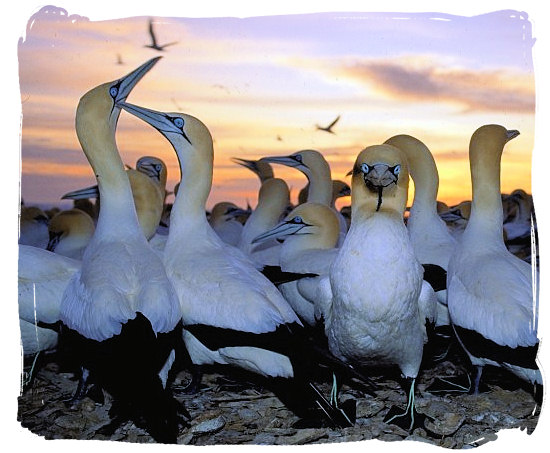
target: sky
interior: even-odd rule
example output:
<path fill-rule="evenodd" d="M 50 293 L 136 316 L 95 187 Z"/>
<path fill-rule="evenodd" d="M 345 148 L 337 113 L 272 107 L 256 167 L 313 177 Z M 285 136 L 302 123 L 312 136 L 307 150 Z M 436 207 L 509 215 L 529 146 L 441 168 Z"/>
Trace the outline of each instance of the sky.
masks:
<path fill-rule="evenodd" d="M 355 0 L 300 2 L 289 0 L 253 3 L 245 0 L 186 2 L 128 2 L 68 0 L 57 3 L 58 15 L 41 15 L 29 29 L 29 19 L 45 5 L 32 0 L 18 0 L 5 12 L 2 36 L 4 67 L 1 128 L 4 136 L 0 184 L 8 213 L 1 222 L 4 241 L 2 277 L 5 319 L 16 319 L 16 276 L 18 211 L 21 194 L 26 203 L 58 204 L 62 193 L 95 183 L 74 131 L 74 113 L 80 96 L 98 84 L 121 77 L 157 53 L 142 46 L 148 42 L 147 19 L 152 16 L 161 42 L 177 41 L 131 93 L 128 101 L 161 110 L 181 110 L 203 119 L 215 137 L 214 185 L 208 205 L 225 198 L 254 203 L 259 184 L 255 177 L 229 161 L 230 156 L 255 158 L 268 154 L 284 155 L 310 146 L 319 150 L 329 159 L 335 178 L 343 178 L 358 152 L 366 146 L 380 142 L 397 133 L 409 133 L 424 141 L 433 152 L 440 174 L 440 199 L 452 203 L 471 196 L 466 149 L 472 132 L 483 123 L 497 122 L 522 134 L 507 145 L 503 154 L 502 191 L 523 187 L 530 192 L 532 175 L 541 254 L 541 302 L 547 298 L 546 233 L 549 225 L 545 184 L 548 117 L 548 48 L 550 28 L 544 3 L 538 0 L 466 2 L 443 2 L 434 0 L 367 2 Z M 169 164 L 169 190 L 180 177 L 174 153 L 154 129 L 122 112 L 116 139 L 124 162 L 132 165 L 142 154 L 157 154 Z M 97 443 L 47 442 L 23 429 L 16 419 L 19 376 L 16 372 L 2 374 L 2 427 L 8 441 L 40 449 L 90 449 Z M 499 440 L 483 446 L 485 452 L 502 451 L 502 445 L 533 449 L 547 440 L 548 411 L 543 410 L 535 433 L 499 432 Z M 14 321 L 1 330 L 4 360 L 15 370 L 20 370 L 19 329 Z M 275 167 L 276 175 L 284 177 L 293 188 L 293 199 L 306 180 L 294 170 Z M 327 124 L 341 114 L 334 136 L 314 130 L 316 124 Z M 547 328 L 548 309 L 540 303 L 540 338 Z M 377 450 L 400 451 L 401 443 L 376 443 Z M 428 446 L 410 441 L 407 450 L 424 452 Z M 117 443 L 101 442 L 101 449 L 122 448 Z M 540 348 L 541 364 L 548 363 L 547 348 Z M 117 65 L 117 53 L 122 56 L 124 65 Z M 320 12 L 332 14 L 321 16 L 302 16 Z M 345 448 L 365 448 L 363 443 Z M 335 450 L 332 445 L 314 448 Z"/>
<path fill-rule="evenodd" d="M 162 54 L 163 58 L 132 92 L 128 101 L 159 110 L 183 111 L 201 119 L 209 128 L 215 140 L 214 181 L 207 208 L 222 199 L 255 206 L 259 184 L 254 174 L 232 162 L 230 157 L 257 158 L 268 155 L 286 155 L 304 149 L 318 149 L 330 163 L 333 179 L 350 180 L 346 175 L 361 149 L 405 132 L 423 140 L 434 154 L 440 176 L 439 199 L 451 205 L 471 197 L 467 152 L 470 135 L 482 124 L 499 123 L 522 134 L 507 146 L 502 161 L 502 191 L 508 193 L 519 187 L 531 193 L 531 159 L 534 142 L 535 82 L 532 53 L 533 37 L 529 15 L 516 10 L 494 10 L 472 17 L 446 13 L 352 12 L 265 15 L 242 18 L 130 15 L 92 21 L 77 9 L 47 6 L 29 16 L 25 37 L 18 42 L 19 77 L 22 107 L 21 172 L 21 195 L 26 204 L 60 205 L 63 193 L 96 183 L 74 132 L 74 116 L 79 97 L 96 85 L 119 78 L 152 57 Z M 142 155 L 156 155 L 168 164 L 168 190 L 173 189 L 180 176 L 175 154 L 167 141 L 151 127 L 123 111 L 117 130 L 118 147 L 124 162 L 132 166 Z M 275 174 L 289 182 L 293 201 L 307 180 L 299 171 L 275 165 Z M 176 42 L 162 53 L 148 48 L 148 17 L 152 18 L 159 43 Z M 316 129 L 315 125 L 327 125 L 338 115 L 342 116 L 331 134 Z M 339 204 L 349 204 L 349 197 Z"/>

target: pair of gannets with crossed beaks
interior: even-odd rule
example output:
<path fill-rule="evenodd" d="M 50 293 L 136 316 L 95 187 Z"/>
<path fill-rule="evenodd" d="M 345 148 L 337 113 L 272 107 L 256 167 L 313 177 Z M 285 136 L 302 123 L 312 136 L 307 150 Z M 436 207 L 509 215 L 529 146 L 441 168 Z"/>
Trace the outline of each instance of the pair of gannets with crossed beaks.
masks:
<path fill-rule="evenodd" d="M 423 268 L 416 256 L 403 220 L 407 197 L 409 172 L 406 157 L 398 148 L 386 144 L 367 147 L 358 156 L 354 165 L 352 181 L 352 215 L 351 226 L 323 284 L 319 285 L 319 297 L 325 307 L 325 331 L 331 353 L 343 361 L 359 366 L 397 366 L 409 384 L 407 408 L 402 414 L 394 414 L 394 408 L 386 415 L 386 421 L 394 422 L 407 429 L 413 429 L 422 418 L 415 410 L 414 389 L 422 358 L 424 345 L 427 340 L 426 323 L 435 321 L 436 312 L 433 291 L 429 285 L 423 282 Z"/>
<path fill-rule="evenodd" d="M 207 127 L 195 117 L 181 113 L 164 113 L 122 102 L 120 106 L 157 129 L 172 144 L 180 162 L 181 184 L 171 212 L 170 229 L 163 257 L 166 271 L 177 292 L 181 306 L 183 325 L 183 339 L 193 363 L 198 366 L 213 363 L 236 366 L 263 376 L 276 387 L 274 391 L 298 416 L 306 418 L 320 406 L 336 426 L 348 426 L 352 423 L 338 410 L 330 406 L 309 379 L 309 350 L 305 351 L 303 326 L 295 313 L 274 285 L 254 267 L 253 263 L 238 249 L 223 242 L 208 223 L 205 212 L 205 205 L 212 185 L 214 152 L 212 137 Z"/>
<path fill-rule="evenodd" d="M 448 305 L 452 323 L 458 338 L 477 370 L 474 389 L 477 393 L 483 365 L 499 366 L 510 371 L 530 384 L 542 386 L 542 377 L 536 362 L 539 341 L 537 337 L 538 307 L 538 271 L 508 251 L 504 243 L 502 234 L 503 212 L 500 188 L 500 161 L 505 144 L 520 133 L 515 130 L 507 130 L 499 125 L 484 125 L 474 132 L 470 140 L 469 154 L 473 196 L 469 221 L 450 260 L 448 274 Z"/>
<path fill-rule="evenodd" d="M 125 100 L 134 86 L 155 65 L 159 57 L 148 61 L 121 79 L 99 85 L 82 96 L 77 107 L 75 125 L 80 144 L 96 176 L 101 200 L 101 206 L 95 232 L 84 254 L 80 267 L 66 286 L 60 308 L 60 318 L 79 355 L 83 369 L 95 382 L 112 395 L 111 422 L 105 429 L 110 433 L 121 423 L 129 419 L 147 430 L 156 441 L 166 443 L 176 443 L 180 424 L 178 411 L 185 412 L 171 394 L 166 384 L 167 373 L 174 360 L 176 342 L 181 332 L 181 310 L 176 293 L 166 274 L 163 263 L 151 248 L 138 221 L 131 187 L 115 142 L 116 126 L 121 110 L 117 103 Z"/>

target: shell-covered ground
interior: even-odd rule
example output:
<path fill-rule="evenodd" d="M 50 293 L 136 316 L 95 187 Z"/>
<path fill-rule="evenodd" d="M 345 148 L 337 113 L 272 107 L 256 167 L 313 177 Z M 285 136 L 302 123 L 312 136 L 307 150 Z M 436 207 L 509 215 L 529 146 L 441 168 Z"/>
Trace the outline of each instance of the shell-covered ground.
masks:
<path fill-rule="evenodd" d="M 463 356 L 452 349 L 445 359 L 424 366 L 417 380 L 416 405 L 419 412 L 432 418 L 426 422 L 426 429 L 418 428 L 411 433 L 382 420 L 392 405 L 405 407 L 406 395 L 396 377 L 382 372 L 371 376 L 378 386 L 375 396 L 365 394 L 353 386 L 344 383 L 339 394 L 339 402 L 352 398 L 356 400 L 356 421 L 354 426 L 342 429 L 322 428 L 296 428 L 292 426 L 298 419 L 273 393 L 259 385 L 252 378 L 229 374 L 225 368 L 208 368 L 203 379 L 200 393 L 189 395 L 181 390 L 191 376 L 185 371 L 180 371 L 172 385 L 175 398 L 184 403 L 192 418 L 188 427 L 181 428 L 177 444 L 208 445 L 251 444 L 262 445 L 291 445 L 347 442 L 374 439 L 386 441 L 414 440 L 448 448 L 471 448 L 492 440 L 498 443 L 498 432 L 503 429 L 520 428 L 527 437 L 535 430 L 541 412 L 528 388 L 504 371 L 486 366 L 483 376 L 485 391 L 477 395 L 462 393 L 436 395 L 426 390 L 437 377 L 466 375 L 467 364 Z M 65 401 L 75 392 L 77 381 L 74 374 L 63 370 L 52 355 L 41 365 L 31 386 L 19 396 L 18 419 L 24 429 L 47 439 L 100 439 L 124 442 L 145 443 L 155 442 L 147 432 L 128 422 L 120 426 L 111 437 L 106 437 L 99 432 L 100 428 L 109 422 L 108 411 L 111 405 L 109 394 L 104 394 L 104 403 L 99 403 L 87 397 L 74 407 L 69 407 Z M 316 383 L 328 398 L 332 383 L 328 380 Z"/>

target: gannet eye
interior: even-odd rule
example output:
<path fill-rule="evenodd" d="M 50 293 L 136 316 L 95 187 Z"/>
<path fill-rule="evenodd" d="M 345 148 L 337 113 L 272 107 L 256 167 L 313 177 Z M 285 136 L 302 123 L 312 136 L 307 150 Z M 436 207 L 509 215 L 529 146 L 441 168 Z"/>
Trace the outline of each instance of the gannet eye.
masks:
<path fill-rule="evenodd" d="M 401 169 L 400 165 L 397 165 L 393 167 L 393 174 L 397 176 L 400 172 L 400 167 Z"/>
<path fill-rule="evenodd" d="M 156 164 L 155 166 L 155 170 L 158 172 L 160 172 L 162 167 L 160 164 Z"/>
<path fill-rule="evenodd" d="M 360 168 L 363 173 L 367 174 L 369 173 L 371 169 L 368 164 L 364 163 L 362 163 Z"/>
<path fill-rule="evenodd" d="M 119 90 L 117 86 L 112 86 L 109 91 L 110 94 L 112 98 L 116 98 L 116 97 L 118 94 Z"/>
<path fill-rule="evenodd" d="M 178 117 L 173 119 L 173 122 L 176 126 L 177 127 L 181 129 L 184 125 L 184 120 L 180 117 Z"/>
<path fill-rule="evenodd" d="M 302 156 L 299 154 L 298 154 L 294 156 L 294 158 L 297 162 L 302 163 Z"/>

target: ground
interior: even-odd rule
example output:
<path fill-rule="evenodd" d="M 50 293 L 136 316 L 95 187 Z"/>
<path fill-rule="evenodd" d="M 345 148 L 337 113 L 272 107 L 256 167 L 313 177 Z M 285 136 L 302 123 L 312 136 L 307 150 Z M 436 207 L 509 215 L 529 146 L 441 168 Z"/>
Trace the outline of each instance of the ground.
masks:
<path fill-rule="evenodd" d="M 203 387 L 198 394 L 190 395 L 183 393 L 182 386 L 191 376 L 185 371 L 180 371 L 172 385 L 175 397 L 184 403 L 192 418 L 189 427 L 181 428 L 178 444 L 209 445 L 248 444 L 269 445 L 289 445 L 346 442 L 373 439 L 385 441 L 412 440 L 449 448 L 467 448 L 477 446 L 489 441 L 496 441 L 500 430 L 512 428 L 522 429 L 526 437 L 533 432 L 537 424 L 540 411 L 527 387 L 504 371 L 487 367 L 484 373 L 486 391 L 478 395 L 459 393 L 443 396 L 434 395 L 426 390 L 436 377 L 464 375 L 469 366 L 459 352 L 451 350 L 446 359 L 424 365 L 417 381 L 416 403 L 418 411 L 432 418 L 425 426 L 429 429 L 417 428 L 411 433 L 382 420 L 392 405 L 404 407 L 406 396 L 394 374 L 375 373 L 372 377 L 378 386 L 375 396 L 368 395 L 347 384 L 343 385 L 339 395 L 341 402 L 351 398 L 356 399 L 357 417 L 355 426 L 343 429 L 315 428 L 298 429 L 291 427 L 298 419 L 269 391 L 248 378 L 228 376 L 224 368 L 209 368 L 203 378 Z M 101 439 L 125 442 L 150 443 L 154 441 L 147 433 L 130 422 L 124 424 L 110 437 L 103 436 L 97 431 L 110 420 L 107 413 L 112 401 L 107 393 L 102 404 L 86 397 L 75 407 L 69 407 L 65 402 L 74 392 L 77 382 L 73 373 L 63 371 L 53 356 L 41 366 L 31 387 L 20 395 L 18 418 L 23 428 L 47 439 Z M 328 398 L 331 382 L 317 383 Z"/>

